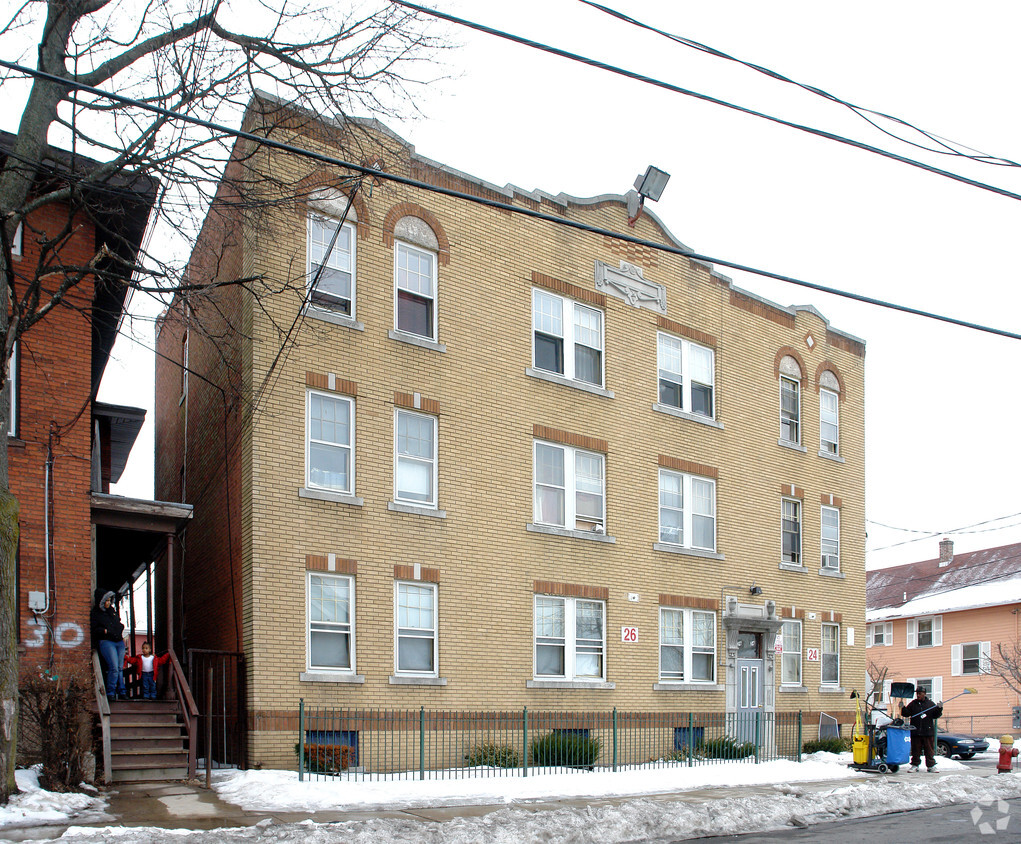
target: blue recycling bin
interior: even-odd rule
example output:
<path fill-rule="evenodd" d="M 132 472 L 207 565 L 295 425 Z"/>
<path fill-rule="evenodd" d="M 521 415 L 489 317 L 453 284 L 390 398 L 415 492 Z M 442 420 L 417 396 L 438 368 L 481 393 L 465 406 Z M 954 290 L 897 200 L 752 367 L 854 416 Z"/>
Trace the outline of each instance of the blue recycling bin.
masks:
<path fill-rule="evenodd" d="M 909 728 L 886 727 L 886 737 L 887 741 L 885 762 L 889 765 L 900 765 L 909 763 L 911 749 L 910 732 Z"/>

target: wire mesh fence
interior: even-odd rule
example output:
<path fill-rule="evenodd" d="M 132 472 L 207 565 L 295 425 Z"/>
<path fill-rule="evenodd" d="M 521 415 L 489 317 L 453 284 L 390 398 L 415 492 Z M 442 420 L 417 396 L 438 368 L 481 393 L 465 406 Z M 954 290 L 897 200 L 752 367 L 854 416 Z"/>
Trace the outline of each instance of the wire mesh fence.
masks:
<path fill-rule="evenodd" d="M 360 780 L 443 779 L 510 776 L 523 777 L 554 773 L 661 768 L 740 761 L 751 763 L 784 759 L 801 760 L 802 720 L 800 712 L 764 713 L 626 712 L 622 711 L 576 712 L 517 710 L 495 711 L 360 710 L 308 707 L 299 702 L 299 733 L 294 746 L 300 779 L 338 777 Z"/>
<path fill-rule="evenodd" d="M 998 737 L 1004 734 L 1010 734 L 1016 737 L 1021 734 L 1013 725 L 1013 719 L 1010 713 L 996 715 L 983 715 L 941 716 L 938 722 L 940 732 L 945 733 L 974 735 L 981 737 Z"/>

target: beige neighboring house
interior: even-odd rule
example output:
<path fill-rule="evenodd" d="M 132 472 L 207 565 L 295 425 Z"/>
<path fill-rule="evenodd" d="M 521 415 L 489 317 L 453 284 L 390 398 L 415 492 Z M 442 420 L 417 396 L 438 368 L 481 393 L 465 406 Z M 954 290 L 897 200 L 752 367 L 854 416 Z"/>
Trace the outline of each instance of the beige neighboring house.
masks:
<path fill-rule="evenodd" d="M 990 657 L 998 659 L 998 646 L 1003 645 L 1010 654 L 1019 640 L 1019 612 L 1021 608 L 1021 543 L 955 555 L 951 539 L 940 541 L 938 558 L 867 572 L 867 657 L 872 675 L 885 668 L 887 673 L 881 704 L 889 707 L 890 682 L 906 681 L 925 686 L 932 701 L 946 700 L 971 687 L 977 693 L 963 695 L 947 705 L 940 723 L 942 730 L 995 736 L 1014 731 L 1011 708 L 1021 703 L 1017 695 L 990 668 Z M 899 701 L 893 701 L 893 714 L 898 714 Z"/>
<path fill-rule="evenodd" d="M 224 287 L 217 313 L 173 305 L 160 321 L 157 375 L 157 495 L 193 503 L 195 515 L 179 552 L 183 613 L 176 626 L 182 648 L 244 653 L 243 717 L 248 765 L 293 766 L 298 703 L 355 709 L 697 712 L 804 712 L 807 738 L 822 712 L 853 719 L 848 692 L 865 675 L 864 540 L 864 342 L 833 326 L 811 305 L 781 306 L 740 288 L 704 262 L 613 237 L 609 232 L 687 250 L 648 208 L 628 226 L 630 193 L 583 198 L 495 185 L 429 159 L 375 120 L 315 121 L 263 97 L 248 111 L 245 128 L 339 159 L 371 164 L 414 183 L 366 179 L 358 190 L 349 170 L 239 141 L 228 173 L 273 174 L 259 206 L 240 210 L 225 190 L 194 250 L 191 272 L 197 281 L 312 279 L 323 266 L 318 287 L 256 300 L 238 287 Z M 215 330 L 216 314 L 238 314 L 243 330 Z M 553 216 L 553 222 L 510 212 L 499 204 Z M 418 184 L 484 199 L 490 207 Z"/>

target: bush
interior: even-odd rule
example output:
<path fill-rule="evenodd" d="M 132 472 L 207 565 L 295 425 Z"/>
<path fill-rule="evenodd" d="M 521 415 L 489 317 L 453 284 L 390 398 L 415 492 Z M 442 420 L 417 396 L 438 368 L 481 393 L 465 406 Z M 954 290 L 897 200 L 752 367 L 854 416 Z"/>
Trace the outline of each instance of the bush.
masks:
<path fill-rule="evenodd" d="M 756 751 L 756 746 L 754 742 L 739 742 L 731 736 L 721 736 L 716 738 L 701 741 L 696 745 L 695 754 L 704 758 L 733 759 L 740 759 L 754 755 Z"/>
<path fill-rule="evenodd" d="M 585 767 L 591 768 L 598 758 L 601 744 L 600 740 L 575 733 L 553 732 L 532 741 L 530 749 L 530 764 L 543 767 L 552 766 Z"/>
<path fill-rule="evenodd" d="M 334 744 L 306 744 L 304 748 L 305 770 L 311 773 L 337 773 L 350 767 L 354 751 L 350 746 Z M 300 758 L 300 744 L 295 742 L 294 748 L 295 756 Z"/>
<path fill-rule="evenodd" d="M 59 792 L 78 791 L 82 782 L 94 775 L 95 756 L 92 751 L 91 718 L 88 705 L 96 699 L 91 684 L 83 678 L 73 676 L 67 679 L 51 674 L 43 674 L 30 680 L 19 689 L 20 706 L 19 747 L 25 762 L 41 761 L 40 785 L 48 791 Z"/>
<path fill-rule="evenodd" d="M 516 768 L 520 766 L 519 754 L 511 747 L 507 745 L 499 745 L 491 743 L 484 743 L 473 748 L 469 753 L 465 754 L 465 761 L 468 766 L 481 766 L 511 768 Z"/>
<path fill-rule="evenodd" d="M 811 741 L 805 741 L 803 744 L 803 752 L 807 754 L 823 751 L 837 754 L 851 749 L 850 741 L 839 737 L 833 737 Z"/>

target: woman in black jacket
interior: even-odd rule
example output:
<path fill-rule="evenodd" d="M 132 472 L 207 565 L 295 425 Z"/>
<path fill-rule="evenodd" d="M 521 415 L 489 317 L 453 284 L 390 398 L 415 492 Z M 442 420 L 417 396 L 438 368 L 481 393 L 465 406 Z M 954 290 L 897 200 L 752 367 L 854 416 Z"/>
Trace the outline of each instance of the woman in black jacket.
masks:
<path fill-rule="evenodd" d="M 97 589 L 95 593 L 96 602 L 91 611 L 90 617 L 93 646 L 97 648 L 106 666 L 106 690 L 109 701 L 113 701 L 117 695 L 124 700 L 127 696 L 123 673 L 123 667 L 125 651 L 124 634 L 124 626 L 114 603 L 115 592 Z"/>

